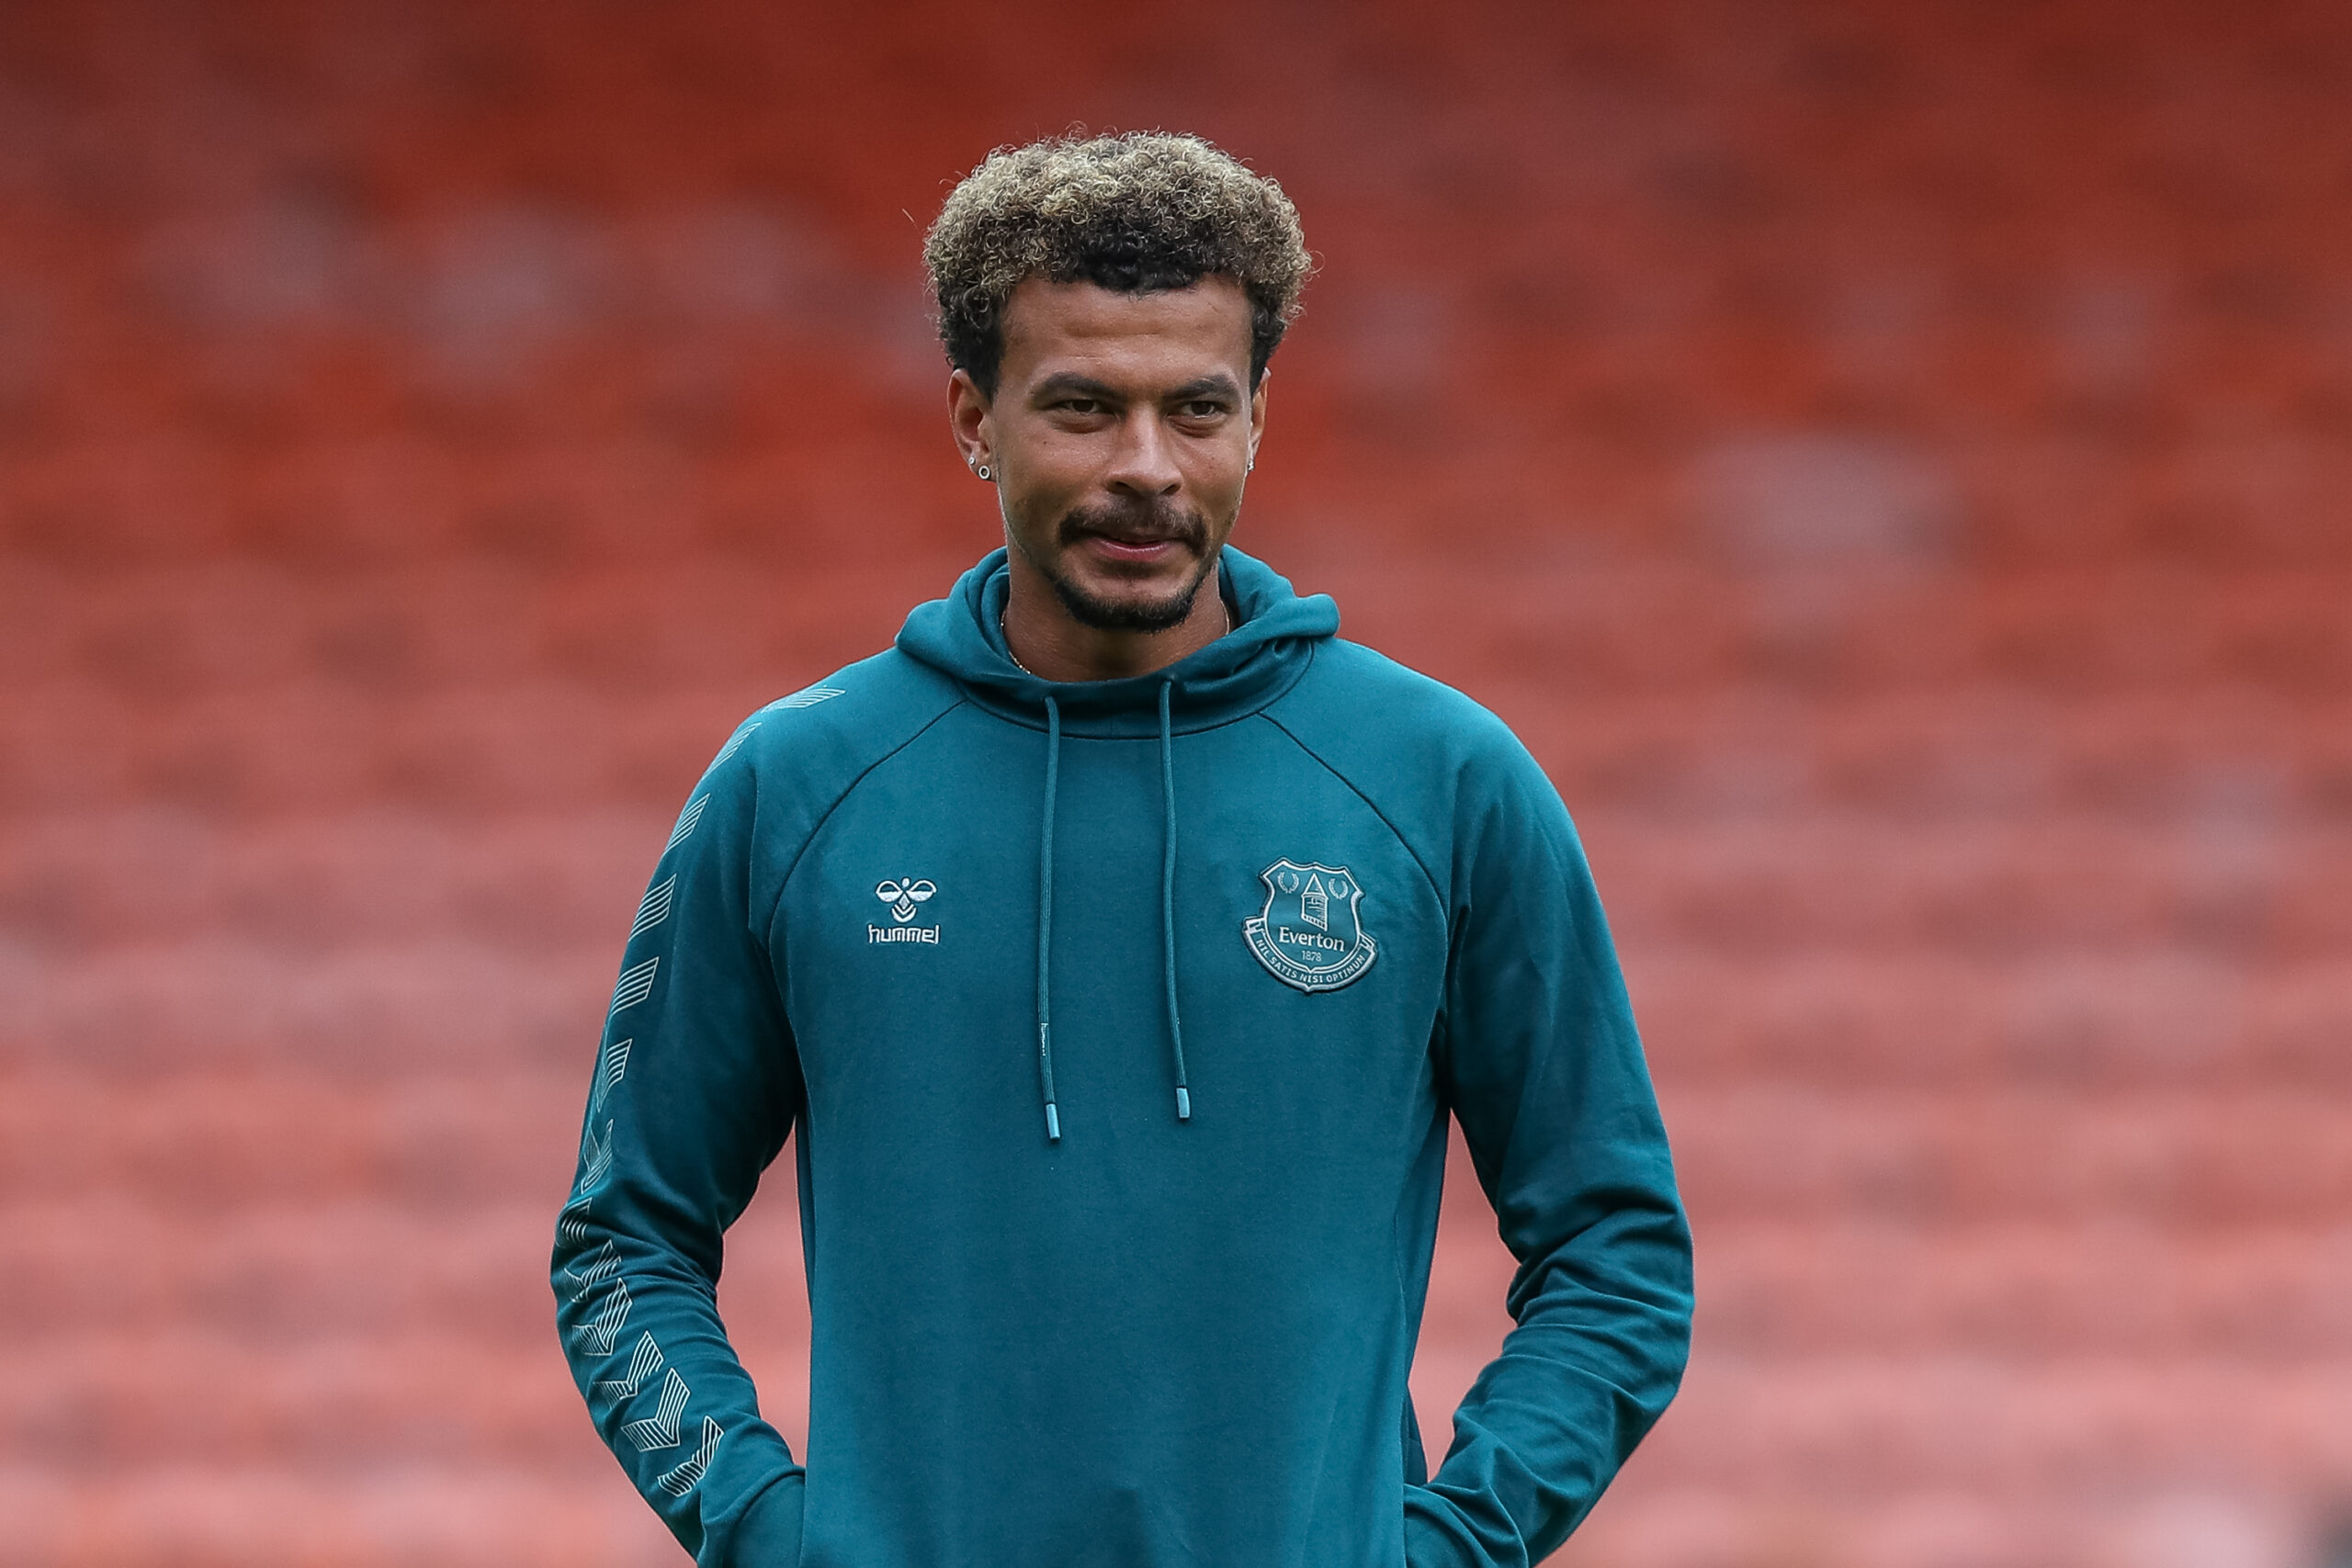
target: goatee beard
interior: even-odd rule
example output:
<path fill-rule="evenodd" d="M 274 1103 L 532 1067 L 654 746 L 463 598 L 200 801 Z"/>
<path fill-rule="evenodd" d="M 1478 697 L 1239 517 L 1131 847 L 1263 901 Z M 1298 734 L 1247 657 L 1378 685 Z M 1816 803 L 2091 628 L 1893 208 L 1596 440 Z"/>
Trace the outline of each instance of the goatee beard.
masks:
<path fill-rule="evenodd" d="M 1040 568 L 1067 613 L 1080 625 L 1092 630 L 1159 633 L 1176 627 L 1189 618 L 1198 592 L 1216 563 L 1206 549 L 1207 525 L 1198 512 L 1180 512 L 1163 502 L 1148 502 L 1131 508 L 1075 509 L 1064 517 L 1057 529 L 1057 542 L 1065 550 L 1079 545 L 1091 534 L 1128 541 L 1165 540 L 1183 545 L 1198 557 L 1198 568 L 1179 592 L 1159 601 L 1110 601 L 1093 594 L 1063 574 Z"/>
<path fill-rule="evenodd" d="M 1182 625 L 1190 615 L 1199 590 L 1206 579 L 1213 564 L 1205 559 L 1180 592 L 1165 600 L 1139 602 L 1113 602 L 1095 596 L 1061 575 L 1049 575 L 1047 579 L 1063 607 L 1076 623 L 1093 630 L 1159 633 Z"/>

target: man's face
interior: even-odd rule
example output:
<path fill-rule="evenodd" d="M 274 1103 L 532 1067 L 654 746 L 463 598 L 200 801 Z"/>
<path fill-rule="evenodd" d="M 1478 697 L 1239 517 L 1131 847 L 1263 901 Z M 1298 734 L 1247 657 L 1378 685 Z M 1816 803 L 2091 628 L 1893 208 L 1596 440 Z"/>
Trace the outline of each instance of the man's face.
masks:
<path fill-rule="evenodd" d="M 1183 289 L 1137 294 L 1031 277 L 1017 287 L 1005 311 L 1003 353 L 997 395 L 985 400 L 960 370 L 951 389 L 951 412 L 968 457 L 993 468 L 1015 571 L 1035 571 L 1078 624 L 1099 630 L 1151 632 L 1182 624 L 1237 518 L 1250 461 L 1263 423 L 1263 388 L 1250 391 L 1250 310 L 1245 291 L 1232 279 L 1213 276 Z"/>

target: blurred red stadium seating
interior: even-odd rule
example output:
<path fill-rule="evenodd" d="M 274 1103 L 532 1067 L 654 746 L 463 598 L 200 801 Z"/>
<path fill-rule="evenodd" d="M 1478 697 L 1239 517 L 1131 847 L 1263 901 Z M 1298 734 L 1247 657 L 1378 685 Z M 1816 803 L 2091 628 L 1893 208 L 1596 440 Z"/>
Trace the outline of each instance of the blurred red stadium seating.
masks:
<path fill-rule="evenodd" d="M 1340 603 L 1350 633 L 1470 690 L 1521 729 L 1577 811 L 1613 913 L 1699 1230 L 1702 1311 L 1687 1393 L 1561 1561 L 1583 1568 L 2288 1568 L 2352 1486 L 2352 14 L 2335 5 L 1717 3 L 1064 9 L 527 3 L 27 0 L 0 9 L 0 1565 L 639 1564 L 677 1556 L 598 1447 L 557 1355 L 543 1266 L 619 933 L 683 790 L 739 714 L 873 649 L 991 541 L 991 517 L 945 443 L 916 243 L 949 181 L 993 145 L 1082 123 L 1200 129 L 1286 183 L 1324 266 L 1274 373 L 1272 428 L 1241 542 Z M 1416 1386 L 1431 1439 L 1501 1328 L 1502 1257 L 1466 1168 L 1456 1169 Z M 723 1303 L 782 1426 L 806 1398 L 793 1209 L 771 1193 L 738 1234 Z"/>

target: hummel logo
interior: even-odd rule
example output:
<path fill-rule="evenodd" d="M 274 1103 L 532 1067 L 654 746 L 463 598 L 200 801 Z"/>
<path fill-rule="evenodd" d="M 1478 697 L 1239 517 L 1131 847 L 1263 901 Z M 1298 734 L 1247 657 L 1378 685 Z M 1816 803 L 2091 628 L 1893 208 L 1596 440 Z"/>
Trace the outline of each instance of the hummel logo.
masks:
<path fill-rule="evenodd" d="M 894 919 L 901 923 L 910 921 L 918 912 L 917 906 L 933 897 L 937 890 L 932 881 L 910 879 L 903 881 L 885 880 L 876 886 L 876 897 L 890 906 Z"/>
<path fill-rule="evenodd" d="M 933 897 L 939 889 L 928 879 L 905 878 L 881 881 L 875 889 L 876 897 L 888 906 L 894 925 L 888 928 L 868 923 L 869 942 L 917 942 L 937 945 L 940 939 L 939 926 L 920 927 L 910 924 L 917 916 L 920 906 Z"/>

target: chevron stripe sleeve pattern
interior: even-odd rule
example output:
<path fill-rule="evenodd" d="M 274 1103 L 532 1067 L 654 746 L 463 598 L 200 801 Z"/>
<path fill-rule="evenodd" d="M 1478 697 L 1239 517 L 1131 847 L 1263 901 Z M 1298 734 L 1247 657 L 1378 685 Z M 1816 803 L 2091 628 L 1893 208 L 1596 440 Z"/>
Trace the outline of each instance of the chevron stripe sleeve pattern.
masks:
<path fill-rule="evenodd" d="M 780 1436 L 759 1416 L 751 1382 L 727 1341 L 714 1304 L 721 1238 L 785 1141 L 800 1107 L 799 1071 L 765 947 L 752 933 L 755 719 L 737 728 L 682 811 L 628 924 L 603 1037 L 593 1057 L 574 1186 L 557 1221 L 552 1276 L 560 1338 L 592 1420 L 640 1493 L 704 1568 L 726 1568 L 750 1509 L 782 1484 L 797 1499 L 800 1468 Z M 774 1529 L 774 1498 L 763 1517 Z"/>

